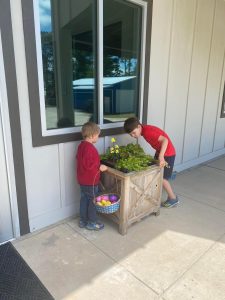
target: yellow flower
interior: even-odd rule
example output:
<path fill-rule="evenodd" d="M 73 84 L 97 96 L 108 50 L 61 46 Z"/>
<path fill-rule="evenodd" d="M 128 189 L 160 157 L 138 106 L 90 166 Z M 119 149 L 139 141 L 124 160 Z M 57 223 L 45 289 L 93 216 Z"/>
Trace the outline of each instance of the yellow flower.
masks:
<path fill-rule="evenodd" d="M 119 150 L 115 150 L 116 153 L 119 153 Z"/>
<path fill-rule="evenodd" d="M 114 143 L 116 142 L 116 139 L 115 138 L 111 138 L 111 142 Z"/>
<path fill-rule="evenodd" d="M 116 146 L 114 147 L 118 149 L 120 147 L 118 145 L 114 145 Z"/>

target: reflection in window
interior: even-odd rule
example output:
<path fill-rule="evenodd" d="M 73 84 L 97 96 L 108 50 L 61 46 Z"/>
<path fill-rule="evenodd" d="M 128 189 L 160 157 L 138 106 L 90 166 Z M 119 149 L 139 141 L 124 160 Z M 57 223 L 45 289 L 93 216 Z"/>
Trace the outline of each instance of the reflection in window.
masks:
<path fill-rule="evenodd" d="M 95 55 L 93 30 L 95 29 L 95 20 L 93 20 L 93 9 L 95 1 L 81 1 L 39 0 L 39 8 L 41 32 L 42 52 L 46 115 L 47 129 L 61 128 L 75 126 L 79 126 L 90 119 L 96 120 L 96 101 L 95 78 L 95 63 L 94 59 Z M 83 93 L 78 92 L 78 82 L 89 82 L 84 88 Z"/>
<path fill-rule="evenodd" d="M 103 101 L 103 123 L 120 122 L 133 115 L 138 115 L 140 75 L 140 56 L 142 7 L 126 1 L 108 0 L 103 0 L 103 24 L 98 26 L 102 27 L 103 45 L 98 45 L 97 34 L 97 0 L 69 0 L 65 1 L 55 0 L 39 0 L 39 11 L 41 38 L 45 103 L 46 128 L 50 129 L 80 126 L 89 120 L 99 121 L 98 109 L 99 103 Z M 100 78 L 103 86 L 103 99 L 100 99 L 97 93 L 97 76 L 96 72 L 98 59 L 103 61 L 103 78 Z M 103 46 L 103 57 L 98 57 L 96 49 Z"/>
<path fill-rule="evenodd" d="M 40 23 L 42 51 L 42 61 L 43 67 L 44 87 L 45 98 L 46 112 L 46 116 L 47 128 L 55 127 L 57 121 L 56 98 L 55 74 L 54 54 L 53 41 L 52 25 L 51 14 L 51 6 L 50 1 L 40 0 L 39 3 Z"/>
<path fill-rule="evenodd" d="M 104 67 L 103 72 L 105 77 L 103 81 L 104 95 L 104 122 L 110 121 L 112 122 L 123 121 L 128 117 L 138 115 L 138 111 L 140 60 L 141 30 L 141 7 L 127 2 L 128 1 L 105 0 L 104 5 L 103 21 L 104 25 L 103 39 Z"/>

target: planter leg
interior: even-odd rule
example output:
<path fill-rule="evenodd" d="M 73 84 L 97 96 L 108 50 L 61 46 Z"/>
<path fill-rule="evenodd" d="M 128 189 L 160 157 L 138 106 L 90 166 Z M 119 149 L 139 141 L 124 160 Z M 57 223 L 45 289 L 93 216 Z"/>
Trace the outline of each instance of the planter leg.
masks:
<path fill-rule="evenodd" d="M 129 204 L 130 199 L 129 188 L 130 180 L 127 176 L 127 178 L 125 178 L 122 184 L 121 191 L 121 197 L 120 212 L 119 231 L 119 232 L 121 235 L 125 235 L 127 233 L 128 225 L 128 216 L 129 208 L 130 202 Z"/>
<path fill-rule="evenodd" d="M 119 232 L 122 236 L 123 235 L 127 234 L 127 224 L 121 224 L 120 222 L 119 227 Z"/>

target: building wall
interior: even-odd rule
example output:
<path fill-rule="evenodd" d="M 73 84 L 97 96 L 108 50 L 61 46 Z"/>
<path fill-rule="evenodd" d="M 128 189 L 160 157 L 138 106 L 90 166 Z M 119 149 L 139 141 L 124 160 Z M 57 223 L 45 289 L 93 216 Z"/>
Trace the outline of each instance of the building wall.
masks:
<path fill-rule="evenodd" d="M 153 21 L 152 30 L 150 76 L 149 81 L 150 89 L 148 111 L 148 122 L 164 128 L 168 132 L 175 144 L 177 151 L 176 169 L 182 169 L 219 155 L 225 153 L 224 145 L 225 139 L 224 131 L 225 125 L 225 119 L 219 119 L 222 95 L 222 89 L 225 76 L 224 63 L 225 33 L 224 23 L 225 15 L 225 2 L 221 0 L 158 0 L 153 2 Z M 21 123 L 28 207 L 30 227 L 31 232 L 67 217 L 78 213 L 79 201 L 79 190 L 75 177 L 75 154 L 79 142 L 73 142 L 33 148 L 32 143 L 28 91 L 22 17 L 21 1 L 10 0 L 11 6 L 13 32 Z M 110 137 L 99 139 L 97 147 L 101 154 L 110 143 Z M 126 135 L 117 138 L 119 144 L 126 144 L 132 140 Z M 141 139 L 142 144 L 146 150 L 151 152 Z"/>
<path fill-rule="evenodd" d="M 221 0 L 167 0 L 169 1 L 159 0 L 153 2 L 153 17 L 151 47 L 150 83 L 150 89 L 148 113 L 148 122 L 164 128 L 171 137 L 177 149 L 176 166 L 178 171 L 197 164 L 224 153 L 225 135 L 225 118 L 220 118 L 220 114 L 225 76 L 225 67 L 224 63 L 225 51 L 225 2 Z"/>

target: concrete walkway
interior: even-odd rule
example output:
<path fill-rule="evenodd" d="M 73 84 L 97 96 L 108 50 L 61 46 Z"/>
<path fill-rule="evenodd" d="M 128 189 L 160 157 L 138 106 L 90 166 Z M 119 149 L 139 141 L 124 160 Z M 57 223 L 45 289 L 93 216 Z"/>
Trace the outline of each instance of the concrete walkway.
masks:
<path fill-rule="evenodd" d="M 225 156 L 216 160 L 178 174 L 174 183 L 174 187 L 181 200 L 179 207 L 170 209 L 162 208 L 160 216 L 150 216 L 129 228 L 127 236 L 121 236 L 117 230 L 117 226 L 109 221 L 105 220 L 105 229 L 100 232 L 91 232 L 85 229 L 80 229 L 77 225 L 77 219 L 68 220 L 39 232 L 28 235 L 13 242 L 16 248 L 38 276 L 49 291 L 57 299 L 97 300 L 101 299 L 110 300 L 150 300 L 154 299 L 165 300 L 225 300 Z"/>

